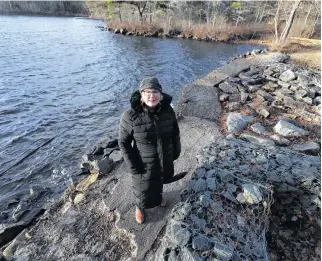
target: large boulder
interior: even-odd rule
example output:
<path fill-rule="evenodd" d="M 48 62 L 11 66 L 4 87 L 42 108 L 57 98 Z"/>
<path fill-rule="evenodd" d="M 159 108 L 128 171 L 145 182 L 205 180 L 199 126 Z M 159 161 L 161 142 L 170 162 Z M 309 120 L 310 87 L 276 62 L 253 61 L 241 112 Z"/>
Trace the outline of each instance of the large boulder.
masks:
<path fill-rule="evenodd" d="M 177 112 L 178 115 L 187 116 L 192 116 L 212 120 L 217 120 L 221 114 L 222 108 L 219 100 L 217 91 L 211 84 L 202 86 L 202 85 L 191 84 L 184 87 L 182 91 L 180 99 L 178 103 Z"/>

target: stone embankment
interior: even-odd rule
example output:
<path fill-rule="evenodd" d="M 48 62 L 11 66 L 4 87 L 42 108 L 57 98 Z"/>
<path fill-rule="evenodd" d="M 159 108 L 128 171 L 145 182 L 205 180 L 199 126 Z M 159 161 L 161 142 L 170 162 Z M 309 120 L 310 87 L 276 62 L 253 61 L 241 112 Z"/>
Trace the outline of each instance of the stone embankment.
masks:
<path fill-rule="evenodd" d="M 184 33 L 184 32 L 178 29 L 171 29 L 166 33 L 162 28 L 158 29 L 152 29 L 148 30 L 137 28 L 133 29 L 123 28 L 119 28 L 111 26 L 107 26 L 105 27 L 101 27 L 101 30 L 105 30 L 110 31 L 115 33 L 113 34 L 119 34 L 129 36 L 155 37 L 161 37 L 183 39 L 188 39 L 201 41 L 212 42 L 230 42 L 243 41 L 253 39 L 258 39 L 262 36 L 271 32 L 267 31 L 259 32 L 250 31 L 241 33 L 239 32 L 221 32 L 214 34 L 213 33 L 209 34 L 203 34 L 202 37 L 200 33 L 194 34 L 192 32 L 188 33 Z"/>
<path fill-rule="evenodd" d="M 281 54 L 267 53 L 254 50 L 191 84 L 184 87 L 176 110 L 180 126 L 183 150 L 181 156 L 175 163 L 175 173 L 188 172 L 185 178 L 165 186 L 164 194 L 168 202 L 167 208 L 147 210 L 147 222 L 140 226 L 135 222 L 133 200 L 131 193 L 131 181 L 115 140 L 108 140 L 97 145 L 92 152 L 83 156 L 82 173 L 87 176 L 78 184 L 72 184 L 59 201 L 46 211 L 34 226 L 23 231 L 12 241 L 3 247 L 4 260 L 38 261 L 51 260 L 71 261 L 76 260 L 94 261 L 99 260 L 158 260 L 162 261 L 213 260 L 320 260 L 320 210 L 321 206 L 320 189 L 320 133 L 320 101 L 321 93 L 320 72 L 296 67 L 288 63 L 287 56 Z M 4 228 L 1 233 L 2 238 L 8 230 Z"/>

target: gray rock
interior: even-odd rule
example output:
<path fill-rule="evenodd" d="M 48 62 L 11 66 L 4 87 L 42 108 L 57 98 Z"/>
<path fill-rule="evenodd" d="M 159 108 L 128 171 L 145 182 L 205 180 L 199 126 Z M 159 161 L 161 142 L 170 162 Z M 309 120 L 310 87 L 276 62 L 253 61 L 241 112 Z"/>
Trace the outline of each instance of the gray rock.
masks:
<path fill-rule="evenodd" d="M 248 91 L 251 93 L 254 93 L 258 91 L 259 89 L 260 91 L 261 85 L 253 85 L 248 87 Z"/>
<path fill-rule="evenodd" d="M 191 235 L 191 234 L 187 228 L 185 227 L 186 225 L 182 222 L 176 221 L 171 219 L 166 232 L 166 237 L 172 242 L 177 245 L 181 247 L 183 247 L 189 242 Z"/>
<path fill-rule="evenodd" d="M 221 114 L 222 107 L 218 96 L 218 90 L 212 86 L 215 86 L 209 82 L 202 82 L 200 83 L 196 82 L 193 84 L 187 85 L 182 89 L 180 99 L 177 106 L 177 115 L 197 117 L 205 119 L 213 120 L 217 120 Z M 184 102 L 188 100 L 190 102 Z"/>
<path fill-rule="evenodd" d="M 112 171 L 112 170 L 114 167 L 114 161 L 111 159 L 107 158 L 103 158 L 99 160 L 93 160 L 95 161 L 89 163 L 93 166 L 93 168 L 94 170 L 99 172 L 100 173 L 105 175 Z"/>
<path fill-rule="evenodd" d="M 303 99 L 302 97 L 303 102 L 304 102 L 309 105 L 312 105 L 313 103 L 313 102 L 312 98 L 308 97 L 304 97 Z"/>
<path fill-rule="evenodd" d="M 299 89 L 299 87 L 295 85 L 291 85 L 291 87 L 289 89 L 294 92 L 298 91 Z"/>
<path fill-rule="evenodd" d="M 262 89 L 266 91 L 273 92 L 279 87 L 278 84 L 277 84 L 273 82 L 268 82 L 267 84 L 263 85 Z"/>
<path fill-rule="evenodd" d="M 290 97 L 286 97 L 286 95 L 283 99 L 284 106 L 288 108 L 295 109 L 302 109 L 306 107 L 306 104 L 302 102 L 296 101 Z"/>
<path fill-rule="evenodd" d="M 207 207 L 206 208 L 212 205 L 214 202 L 210 197 L 203 195 L 202 194 L 199 198 L 200 205 L 203 207 Z"/>
<path fill-rule="evenodd" d="M 268 132 L 264 126 L 263 127 L 260 123 L 256 123 L 252 125 L 251 128 L 252 131 L 259 134 L 267 134 Z"/>
<path fill-rule="evenodd" d="M 313 100 L 314 105 L 320 105 L 321 103 L 321 96 L 317 96 L 314 100 L 314 102 Z"/>
<path fill-rule="evenodd" d="M 211 241 L 205 236 L 198 234 L 200 235 L 196 235 L 198 236 L 193 237 L 192 242 L 192 248 L 196 250 L 203 251 L 211 249 L 213 245 Z"/>
<path fill-rule="evenodd" d="M 279 79 L 280 79 L 285 82 L 288 82 L 293 80 L 296 79 L 296 76 L 293 71 L 289 70 L 288 70 L 284 72 L 280 75 Z"/>
<path fill-rule="evenodd" d="M 206 221 L 203 219 L 198 218 L 197 216 L 193 214 L 193 215 L 190 216 L 190 219 L 192 223 L 191 225 L 199 230 L 204 230 L 206 227 Z"/>
<path fill-rule="evenodd" d="M 243 72 L 239 74 L 239 78 L 243 79 L 247 78 L 247 79 L 254 76 L 259 74 L 260 72 L 257 70 L 251 70 L 247 72 Z"/>
<path fill-rule="evenodd" d="M 123 161 L 123 157 L 121 151 L 117 150 L 114 150 L 109 156 L 110 160 L 111 159 L 116 163 L 122 162 Z"/>
<path fill-rule="evenodd" d="M 320 151 L 320 145 L 314 142 L 306 142 L 304 143 L 296 144 L 292 146 L 292 149 L 303 153 L 314 155 L 318 155 Z"/>
<path fill-rule="evenodd" d="M 242 184 L 243 192 L 238 194 L 236 199 L 241 203 L 248 204 L 257 204 L 263 200 L 262 195 L 258 187 L 253 184 Z"/>
<path fill-rule="evenodd" d="M 313 99 L 316 97 L 316 90 L 313 88 L 308 87 L 304 89 L 307 91 L 307 96 Z"/>
<path fill-rule="evenodd" d="M 199 178 L 204 178 L 206 174 L 206 169 L 204 168 L 198 168 L 195 173 L 195 175 Z"/>
<path fill-rule="evenodd" d="M 240 138 L 244 139 L 252 143 L 261 144 L 267 146 L 275 146 L 275 142 L 273 140 L 266 138 L 259 137 L 251 134 L 246 134 L 244 133 L 240 135 Z"/>
<path fill-rule="evenodd" d="M 296 100 L 300 100 L 307 95 L 308 92 L 305 90 L 299 90 L 295 92 L 295 98 Z"/>
<path fill-rule="evenodd" d="M 178 251 L 172 250 L 171 251 L 168 255 L 168 259 L 167 260 L 169 261 L 181 261 L 181 259 L 179 253 L 176 252 Z M 166 260 L 165 258 L 164 260 L 161 261 L 163 261 Z"/>
<path fill-rule="evenodd" d="M 24 222 L 16 222 L 18 223 L 6 224 L 0 224 L 0 245 L 2 246 L 7 243 L 14 239 L 21 231 L 29 225 L 27 222 L 27 224 Z"/>
<path fill-rule="evenodd" d="M 250 53 L 253 55 L 257 55 L 261 53 L 261 50 L 259 49 L 255 49 Z"/>
<path fill-rule="evenodd" d="M 224 92 L 230 94 L 237 93 L 239 92 L 238 89 L 235 84 L 231 83 L 224 82 L 224 83 L 219 84 L 219 89 L 220 89 Z"/>
<path fill-rule="evenodd" d="M 182 203 L 182 205 L 179 204 L 176 208 L 173 209 L 172 214 L 172 218 L 175 220 L 180 221 L 185 219 L 191 212 L 192 207 L 191 204 L 187 203 Z"/>
<path fill-rule="evenodd" d="M 286 96 L 290 96 L 293 95 L 293 91 L 292 91 L 288 89 L 279 89 L 274 92 L 272 94 L 278 97 L 283 98 Z"/>
<path fill-rule="evenodd" d="M 241 93 L 241 103 L 244 103 L 250 99 L 250 97 L 248 93 L 242 92 Z"/>
<path fill-rule="evenodd" d="M 240 107 L 241 109 L 241 104 L 238 102 L 231 102 L 227 104 L 227 107 L 230 111 L 234 111 L 239 109 Z"/>
<path fill-rule="evenodd" d="M 227 124 L 228 130 L 229 133 L 234 132 L 238 132 L 243 130 L 247 125 L 249 123 L 253 120 L 253 117 L 251 116 L 246 116 L 239 113 L 229 113 L 227 120 Z"/>
<path fill-rule="evenodd" d="M 3 251 L 3 255 L 8 258 L 9 258 L 14 255 L 15 252 L 19 244 L 24 243 L 22 242 L 26 240 L 25 234 L 28 232 L 27 229 L 24 229 L 18 236 L 13 239 L 10 243 Z M 2 259 L 0 253 L 0 261 L 2 260 L 6 261 L 6 259 Z"/>
<path fill-rule="evenodd" d="M 232 259 L 234 253 L 234 249 L 233 246 L 231 246 L 224 244 L 220 242 L 214 242 L 213 253 L 217 256 L 218 260 L 224 261 L 228 261 Z"/>
<path fill-rule="evenodd" d="M 263 90 L 260 90 L 256 93 L 261 96 L 266 100 L 270 102 L 274 101 L 275 99 L 274 97 Z"/>
<path fill-rule="evenodd" d="M 259 84 L 263 82 L 263 78 L 255 78 L 257 79 L 251 78 L 245 78 L 241 79 L 241 84 L 245 86 L 254 85 L 255 85 Z"/>
<path fill-rule="evenodd" d="M 291 145 L 290 144 L 291 142 L 285 138 L 277 134 L 273 134 L 275 135 L 270 136 L 271 139 L 275 141 L 278 145 L 285 146 Z"/>
<path fill-rule="evenodd" d="M 266 78 L 268 81 L 277 82 L 278 80 L 278 79 L 269 75 L 267 75 Z"/>
<path fill-rule="evenodd" d="M 201 192 L 206 190 L 207 189 L 207 185 L 206 180 L 202 179 L 197 179 L 199 180 L 190 180 L 188 189 L 195 191 L 196 192 Z"/>
<path fill-rule="evenodd" d="M 291 123 L 284 120 L 280 120 L 274 127 L 274 131 L 279 134 L 285 137 L 298 137 L 305 136 L 309 135 L 309 132 L 303 129 L 296 126 Z"/>
<path fill-rule="evenodd" d="M 262 106 L 263 107 L 258 108 L 256 111 L 257 113 L 265 118 L 268 118 L 270 115 L 270 113 L 267 108 L 266 108 Z"/>
<path fill-rule="evenodd" d="M 316 114 L 303 110 L 301 111 L 299 111 L 297 112 L 299 116 L 303 117 L 306 121 L 317 122 L 317 123 L 321 121 L 320 120 L 319 116 L 316 115 Z"/>
<path fill-rule="evenodd" d="M 310 83 L 312 79 L 310 79 L 310 77 L 305 73 L 299 73 L 297 79 L 297 80 L 302 86 L 306 86 Z"/>
<path fill-rule="evenodd" d="M 278 81 L 277 84 L 278 82 L 278 86 L 279 84 L 282 88 L 287 89 L 291 86 L 290 83 L 282 82 L 284 81 Z"/>
<path fill-rule="evenodd" d="M 224 101 L 228 101 L 229 99 L 229 95 L 227 94 L 221 94 L 219 98 L 219 100 L 223 102 Z"/>
<path fill-rule="evenodd" d="M 212 190 L 216 190 L 217 186 L 216 178 L 207 178 L 206 181 L 207 185 L 207 189 Z"/>
<path fill-rule="evenodd" d="M 181 251 L 180 256 L 182 261 L 202 261 L 201 257 L 195 252 L 190 251 L 188 248 L 184 247 Z"/>

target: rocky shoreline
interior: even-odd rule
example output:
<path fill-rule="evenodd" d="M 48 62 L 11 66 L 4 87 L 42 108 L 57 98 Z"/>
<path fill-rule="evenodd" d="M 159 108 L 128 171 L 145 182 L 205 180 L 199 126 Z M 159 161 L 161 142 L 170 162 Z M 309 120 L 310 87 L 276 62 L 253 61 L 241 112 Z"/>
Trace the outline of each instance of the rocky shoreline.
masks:
<path fill-rule="evenodd" d="M 185 178 L 165 187 L 165 193 L 169 203 L 166 210 L 153 210 L 148 213 L 147 224 L 139 226 L 134 222 L 130 188 L 131 184 L 117 144 L 117 140 L 109 140 L 99 143 L 89 154 L 84 155 L 81 174 L 87 176 L 80 183 L 71 185 L 59 201 L 46 211 L 32 228 L 2 225 L 0 235 L 2 239 L 9 234 L 20 234 L 13 240 L 8 240 L 1 249 L 4 255 L 0 260 L 90 260 L 232 260 L 320 260 L 320 210 L 321 206 L 320 165 L 320 112 L 321 92 L 320 71 L 296 67 L 288 62 L 288 56 L 276 53 L 269 53 L 265 50 L 254 50 L 253 52 L 242 55 L 225 66 L 217 69 L 205 77 L 183 88 L 176 110 L 183 139 L 183 153 L 175 165 L 176 173 L 183 171 L 190 172 Z"/>
<path fill-rule="evenodd" d="M 114 33 L 115 34 L 119 34 L 127 36 L 155 37 L 160 37 L 180 39 L 187 39 L 200 41 L 213 42 L 222 42 L 231 43 L 241 41 L 246 41 L 252 39 L 252 40 L 256 39 L 260 39 L 260 35 L 253 32 L 245 35 L 234 33 L 225 33 L 224 35 L 220 34 L 214 35 L 206 35 L 202 37 L 201 36 L 193 35 L 192 33 L 186 34 L 178 30 L 170 30 L 166 33 L 161 29 L 151 31 L 149 30 L 132 29 L 122 28 L 115 28 L 108 25 L 104 27 L 100 27 L 101 30 L 106 30 Z"/>

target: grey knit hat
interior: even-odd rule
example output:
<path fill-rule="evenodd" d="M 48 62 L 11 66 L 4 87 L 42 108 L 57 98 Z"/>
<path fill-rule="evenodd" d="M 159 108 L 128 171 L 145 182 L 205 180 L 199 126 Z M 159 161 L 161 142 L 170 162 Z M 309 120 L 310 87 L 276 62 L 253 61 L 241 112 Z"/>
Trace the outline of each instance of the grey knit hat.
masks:
<path fill-rule="evenodd" d="M 140 94 L 143 90 L 148 89 L 155 89 L 161 92 L 162 92 L 162 87 L 159 82 L 157 78 L 155 77 L 150 77 L 143 79 L 139 87 Z"/>

